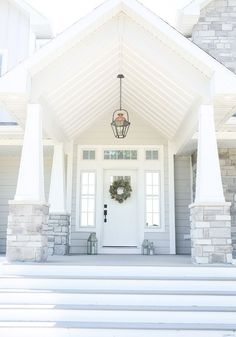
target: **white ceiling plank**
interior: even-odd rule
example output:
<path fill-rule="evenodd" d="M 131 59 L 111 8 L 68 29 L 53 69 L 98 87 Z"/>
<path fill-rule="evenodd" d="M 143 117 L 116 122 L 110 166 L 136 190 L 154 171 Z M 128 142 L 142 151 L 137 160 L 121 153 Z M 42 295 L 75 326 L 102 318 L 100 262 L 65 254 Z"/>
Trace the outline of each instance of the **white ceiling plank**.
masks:
<path fill-rule="evenodd" d="M 158 102 L 158 106 L 164 110 L 170 112 L 174 109 L 173 108 L 174 105 L 175 109 L 180 111 L 184 108 L 185 109 L 186 104 L 181 104 L 181 102 L 178 103 L 180 104 L 176 104 L 176 100 L 177 96 L 170 96 L 168 100 L 166 95 L 161 95 L 158 86 L 156 89 L 155 87 L 150 85 L 150 83 L 146 82 L 144 77 L 140 76 L 140 74 L 135 74 L 127 70 L 127 72 L 125 72 L 131 76 L 127 77 L 127 81 L 128 81 L 133 84 L 135 84 L 137 88 L 139 85 L 139 91 L 147 93 L 148 97 L 149 97 L 149 101 L 156 102 L 154 101 Z"/>
<path fill-rule="evenodd" d="M 181 102 L 186 103 L 191 99 L 192 99 L 194 95 L 189 89 L 188 92 L 184 91 L 185 90 L 180 90 L 178 83 L 174 83 L 174 82 L 169 80 L 166 76 L 162 76 L 161 72 L 156 69 L 154 69 L 149 63 L 145 64 L 140 60 L 139 59 L 137 63 L 131 59 L 124 58 L 124 62 L 130 67 L 132 67 L 136 69 L 136 73 L 137 72 L 142 75 L 149 79 L 149 81 L 154 83 L 159 87 L 161 92 L 163 93 L 165 92 L 172 96 L 173 95 L 179 97 L 180 101 Z M 131 64 L 135 64 L 135 67 L 133 65 Z"/>
<path fill-rule="evenodd" d="M 142 102 L 140 104 L 144 103 L 145 102 L 147 106 L 153 107 L 153 108 L 156 112 L 156 114 L 160 114 L 167 119 L 170 123 L 172 122 L 175 124 L 181 121 L 181 114 L 176 113 L 177 110 L 174 108 L 174 104 L 172 109 L 164 104 L 160 102 L 156 96 L 152 95 L 150 95 L 150 92 L 144 88 L 140 90 L 136 89 L 136 87 L 137 81 L 133 81 L 130 86 L 126 87 L 129 89 L 130 87 L 132 91 L 132 93 L 136 94 L 136 97 L 142 98 Z M 181 112 L 184 110 L 180 110 Z"/>
<path fill-rule="evenodd" d="M 111 85 L 117 81 L 118 82 L 116 78 L 117 74 L 116 69 L 114 69 L 114 66 L 110 66 L 108 69 L 104 67 L 104 73 L 99 75 L 99 76 L 95 78 L 91 77 L 90 80 L 83 81 L 83 79 L 77 83 L 76 89 L 72 89 L 69 94 L 65 97 L 59 96 L 57 104 L 54 104 L 55 108 L 59 111 L 66 109 L 68 110 L 73 109 L 75 104 L 79 99 L 81 102 L 85 101 L 89 101 L 90 97 L 100 93 L 98 92 L 102 90 L 102 88 L 107 87 Z"/>
<path fill-rule="evenodd" d="M 113 64 L 114 60 L 119 54 L 119 50 L 118 46 L 113 50 L 106 50 L 106 51 L 100 58 L 96 57 L 96 59 L 92 58 L 91 62 L 88 62 L 87 66 L 82 68 L 67 80 L 63 82 L 60 83 L 47 93 L 47 95 L 49 98 L 53 103 L 57 101 L 59 95 L 63 92 L 67 95 L 70 91 L 75 85 L 77 82 L 78 84 L 78 79 L 83 79 L 83 81 L 85 81 L 96 73 L 99 73 L 103 68 L 105 63 L 106 64 Z"/>
<path fill-rule="evenodd" d="M 90 93 L 91 94 L 87 96 L 86 95 L 84 99 L 79 99 L 79 96 L 78 98 L 71 107 L 65 107 L 67 114 L 63 113 L 63 110 L 60 110 L 60 114 L 58 111 L 58 115 L 62 122 L 63 122 L 67 120 L 69 115 L 72 119 L 74 115 L 78 113 L 78 111 L 82 111 L 93 108 L 93 106 L 96 106 L 97 102 L 101 100 L 103 101 L 107 99 L 107 95 L 113 93 L 113 95 L 118 91 L 115 85 L 112 80 L 109 84 L 109 82 L 104 85 L 95 91 Z M 116 96 L 118 102 L 118 92 Z"/>
<path fill-rule="evenodd" d="M 156 74 L 156 79 L 160 78 L 161 82 L 168 83 L 168 88 L 174 87 L 176 91 L 177 92 L 178 92 L 180 96 L 189 96 L 189 98 L 193 97 L 189 89 L 185 90 L 178 81 L 176 83 L 173 79 L 168 73 L 163 72 L 161 68 L 159 67 L 155 67 L 155 66 L 140 55 L 129 47 L 129 46 L 125 45 L 125 52 L 126 50 L 125 56 L 127 56 L 131 61 L 132 63 L 132 60 L 136 60 L 137 64 L 144 70 L 149 71 L 150 68 L 150 70 L 149 74 L 152 78 L 152 74 Z"/>
<path fill-rule="evenodd" d="M 106 100 L 102 99 L 98 100 L 95 105 L 91 106 L 87 106 L 87 108 L 83 110 L 83 111 L 82 115 L 78 109 L 77 113 L 72 116 L 63 122 L 66 129 L 68 129 L 72 127 L 77 127 L 79 128 L 84 122 L 86 123 L 88 119 L 93 118 L 100 111 L 102 111 L 110 106 L 111 110 L 115 102 L 117 102 L 117 97 L 113 95 L 110 95 L 110 99 Z M 112 92 L 112 90 L 108 92 Z"/>
<path fill-rule="evenodd" d="M 139 100 L 139 96 L 138 98 L 132 91 L 132 93 L 127 90 L 126 94 L 129 99 L 130 106 L 132 106 L 132 109 L 136 111 L 137 109 L 137 114 L 139 111 L 142 117 L 143 113 L 147 118 L 145 119 L 148 120 L 148 116 L 152 117 L 152 120 L 155 121 L 154 126 L 157 125 L 159 126 L 161 131 L 164 135 L 168 134 L 169 136 L 173 134 L 175 130 L 172 128 L 171 128 L 170 124 L 165 121 L 158 116 L 155 111 L 144 103 L 142 104 L 138 104 Z M 146 115 L 145 113 L 146 111 Z"/>

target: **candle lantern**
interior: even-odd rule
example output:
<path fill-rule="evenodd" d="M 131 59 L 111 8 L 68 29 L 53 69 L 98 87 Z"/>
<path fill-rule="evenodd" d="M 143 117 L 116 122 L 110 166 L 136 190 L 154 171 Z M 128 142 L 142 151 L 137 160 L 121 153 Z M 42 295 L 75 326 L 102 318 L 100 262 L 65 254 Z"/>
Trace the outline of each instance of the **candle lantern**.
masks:
<path fill-rule="evenodd" d="M 87 241 L 87 254 L 90 255 L 97 255 L 98 253 L 98 241 L 96 237 L 96 233 L 91 233 Z"/>
<path fill-rule="evenodd" d="M 119 109 L 114 111 L 112 118 L 111 126 L 115 137 L 121 139 L 121 138 L 125 138 L 128 132 L 130 125 L 128 110 L 122 109 L 122 79 L 124 78 L 124 74 L 120 74 L 116 77 L 120 79 L 120 107 Z"/>
<path fill-rule="evenodd" d="M 142 244 L 142 254 L 145 255 L 149 255 L 149 243 L 147 239 L 145 239 Z"/>

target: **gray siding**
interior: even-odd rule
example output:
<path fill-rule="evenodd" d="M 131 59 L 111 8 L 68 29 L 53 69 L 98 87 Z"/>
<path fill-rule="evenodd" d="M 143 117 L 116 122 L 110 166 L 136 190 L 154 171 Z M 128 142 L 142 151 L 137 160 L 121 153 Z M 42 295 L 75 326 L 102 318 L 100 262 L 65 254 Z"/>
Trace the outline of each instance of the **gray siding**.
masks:
<path fill-rule="evenodd" d="M 8 200 L 12 200 L 15 194 L 20 160 L 20 147 L 14 150 L 9 148 L 9 154 L 7 150 L 3 152 L 5 153 L 0 152 L 0 253 L 5 253 L 6 249 L 6 234 L 7 228 L 8 206 Z M 48 156 L 44 158 L 45 174 L 45 190 L 46 198 L 48 198 L 50 177 L 51 172 L 52 156 Z"/>
<path fill-rule="evenodd" d="M 191 204 L 191 166 L 190 157 L 184 157 L 176 156 L 175 159 L 175 206 L 176 228 L 176 248 L 177 254 L 191 254 L 191 244 L 190 239 L 186 239 L 185 236 L 190 234 L 190 219 L 189 204 Z"/>

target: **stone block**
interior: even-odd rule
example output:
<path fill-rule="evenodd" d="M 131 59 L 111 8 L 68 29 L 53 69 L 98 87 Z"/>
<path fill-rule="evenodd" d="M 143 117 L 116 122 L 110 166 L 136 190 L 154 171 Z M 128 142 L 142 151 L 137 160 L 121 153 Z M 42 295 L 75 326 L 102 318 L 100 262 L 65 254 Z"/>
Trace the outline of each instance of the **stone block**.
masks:
<path fill-rule="evenodd" d="M 65 245 L 68 243 L 67 237 L 65 236 L 64 235 L 61 239 L 61 243 Z"/>
<path fill-rule="evenodd" d="M 229 228 L 210 228 L 209 231 L 209 236 L 213 238 L 230 238 L 231 236 L 231 229 Z"/>
<path fill-rule="evenodd" d="M 206 245 L 208 246 L 202 246 L 203 253 L 204 252 L 214 252 L 215 251 L 214 246 Z"/>
<path fill-rule="evenodd" d="M 202 264 L 208 264 L 209 262 L 209 258 L 207 257 L 201 257 L 197 256 L 193 258 L 192 261 L 193 263 Z"/>
<path fill-rule="evenodd" d="M 66 255 L 67 253 L 67 247 L 64 245 L 55 245 L 54 250 L 54 255 Z"/>
<path fill-rule="evenodd" d="M 60 236 L 55 236 L 55 241 L 54 239 L 55 245 L 57 244 L 61 244 L 62 242 L 60 241 L 62 241 Z"/>
<path fill-rule="evenodd" d="M 212 245 L 227 245 L 228 243 L 226 239 L 217 238 L 213 238 L 212 241 Z"/>
<path fill-rule="evenodd" d="M 24 261 L 41 262 L 46 260 L 47 256 L 47 238 L 44 234 L 42 230 L 44 224 L 46 223 L 47 219 L 46 215 L 48 207 L 43 205 L 19 204 L 9 204 L 8 230 L 9 229 L 7 236 L 7 259 L 12 262 L 15 261 Z"/>
<path fill-rule="evenodd" d="M 222 28 L 223 32 L 225 30 L 229 31 L 227 30 L 232 30 L 233 29 L 233 25 L 231 24 L 222 24 Z"/>
<path fill-rule="evenodd" d="M 226 255 L 224 254 L 212 254 L 210 260 L 211 263 L 225 263 L 227 262 Z"/>

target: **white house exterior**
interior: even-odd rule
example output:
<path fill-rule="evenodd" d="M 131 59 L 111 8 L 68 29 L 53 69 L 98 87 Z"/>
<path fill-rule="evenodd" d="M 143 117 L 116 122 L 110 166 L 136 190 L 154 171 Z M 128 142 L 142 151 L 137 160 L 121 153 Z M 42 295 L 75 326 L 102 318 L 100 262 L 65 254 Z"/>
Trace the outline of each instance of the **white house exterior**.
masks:
<path fill-rule="evenodd" d="M 222 20 L 222 13 L 236 14 L 236 1 L 194 2 L 181 12 L 178 28 L 182 33 L 170 26 L 135 0 L 109 0 L 54 39 L 47 21 L 19 1 L 0 0 L 1 32 L 10 32 L 0 37 L 0 55 L 2 74 L 0 81 L 0 99 L 2 110 L 2 122 L 0 128 L 0 236 L 0 252 L 6 253 L 9 261 L 46 261 L 48 254 L 86 254 L 88 236 L 94 231 L 98 239 L 98 254 L 141 254 L 144 238 L 154 243 L 156 254 L 191 254 L 194 263 L 231 263 L 235 228 L 236 172 L 236 138 L 234 117 L 236 102 L 236 61 L 233 41 L 236 31 L 233 15 Z M 129 112 L 131 124 L 127 137 L 123 139 L 115 139 L 110 126 L 113 111 L 119 107 L 119 87 L 118 74 L 124 74 L 122 106 Z M 109 190 L 111 184 L 118 176 L 129 181 L 132 189 L 131 196 L 121 204 L 111 198 Z M 33 46 L 49 39 L 49 43 L 33 53 Z M 108 213 L 105 223 L 104 210 Z M 20 40 L 18 30 L 23 34 Z"/>

